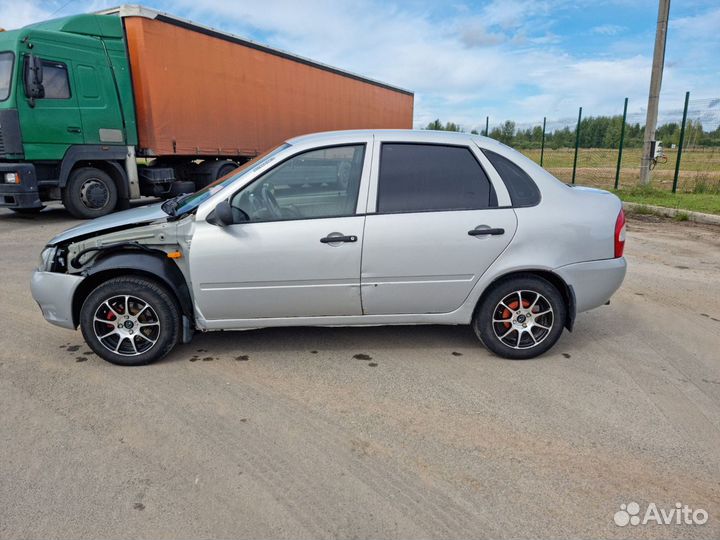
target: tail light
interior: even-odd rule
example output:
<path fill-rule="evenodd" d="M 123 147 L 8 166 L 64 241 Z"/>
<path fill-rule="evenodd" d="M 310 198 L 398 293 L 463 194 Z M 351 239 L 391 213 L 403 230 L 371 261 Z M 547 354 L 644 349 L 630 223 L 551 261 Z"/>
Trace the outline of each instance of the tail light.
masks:
<path fill-rule="evenodd" d="M 623 210 L 621 208 L 616 220 L 614 238 L 614 257 L 618 258 L 623 256 L 626 234 L 626 222 Z"/>

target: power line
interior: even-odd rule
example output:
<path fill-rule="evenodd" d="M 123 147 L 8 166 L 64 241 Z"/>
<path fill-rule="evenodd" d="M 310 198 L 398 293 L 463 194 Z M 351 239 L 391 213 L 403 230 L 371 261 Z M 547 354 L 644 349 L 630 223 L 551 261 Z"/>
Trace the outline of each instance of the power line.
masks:
<path fill-rule="evenodd" d="M 75 1 L 76 0 L 69 0 L 66 2 L 53 12 L 50 15 L 50 17 L 52 17 L 56 14 Z"/>

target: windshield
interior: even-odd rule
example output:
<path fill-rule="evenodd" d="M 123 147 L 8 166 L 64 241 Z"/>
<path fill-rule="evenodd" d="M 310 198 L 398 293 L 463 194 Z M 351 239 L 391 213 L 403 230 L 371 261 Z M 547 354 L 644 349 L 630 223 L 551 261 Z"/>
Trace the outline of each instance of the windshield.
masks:
<path fill-rule="evenodd" d="M 10 93 L 12 75 L 14 59 L 14 54 L 11 52 L 2 52 L 0 55 L 0 101 L 4 101 L 9 97 Z"/>
<path fill-rule="evenodd" d="M 220 191 L 239 178 L 256 170 L 270 161 L 280 152 L 290 146 L 287 142 L 284 144 L 257 156 L 236 169 L 200 190 L 191 194 L 184 195 L 175 201 L 168 201 L 163 206 L 163 210 L 172 215 L 178 216 L 189 212 L 195 209 L 203 202 Z M 172 202 L 175 204 L 169 205 Z"/>

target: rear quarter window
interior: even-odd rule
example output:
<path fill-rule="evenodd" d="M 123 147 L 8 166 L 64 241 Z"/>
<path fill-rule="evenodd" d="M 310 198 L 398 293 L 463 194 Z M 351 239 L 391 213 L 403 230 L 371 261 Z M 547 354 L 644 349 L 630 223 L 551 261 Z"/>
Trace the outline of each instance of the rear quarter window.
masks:
<path fill-rule="evenodd" d="M 541 194 L 535 183 L 528 174 L 510 160 L 494 152 L 484 149 L 483 152 L 501 177 L 510 195 L 512 206 L 517 207 L 525 207 L 537 205 L 541 199 Z"/>

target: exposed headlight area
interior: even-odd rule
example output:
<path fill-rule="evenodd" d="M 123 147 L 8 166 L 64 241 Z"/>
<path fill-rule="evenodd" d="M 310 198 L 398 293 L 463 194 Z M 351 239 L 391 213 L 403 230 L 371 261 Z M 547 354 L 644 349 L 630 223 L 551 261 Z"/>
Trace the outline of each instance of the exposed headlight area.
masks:
<path fill-rule="evenodd" d="M 4 182 L 10 184 L 18 184 L 20 183 L 19 176 L 16 172 L 9 172 L 4 174 Z"/>
<path fill-rule="evenodd" d="M 41 253 L 39 261 L 38 271 L 48 272 L 52 271 L 52 268 L 55 261 L 55 256 L 57 252 L 57 247 L 46 247 Z"/>

